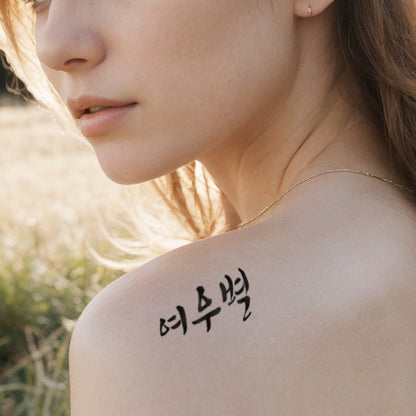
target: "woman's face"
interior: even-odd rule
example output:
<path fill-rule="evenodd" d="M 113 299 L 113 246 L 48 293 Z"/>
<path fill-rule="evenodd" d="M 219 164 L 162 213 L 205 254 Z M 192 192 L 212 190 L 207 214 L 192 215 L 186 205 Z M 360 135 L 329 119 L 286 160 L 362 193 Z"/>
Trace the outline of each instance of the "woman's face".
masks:
<path fill-rule="evenodd" d="M 293 29 L 292 2 L 287 0 L 45 0 L 37 2 L 36 37 L 38 55 L 48 77 L 80 123 L 81 130 L 93 145 L 102 168 L 110 178 L 121 183 L 136 183 L 162 175 L 194 159 L 203 159 L 204 155 L 235 147 L 236 151 L 244 146 L 245 141 L 251 140 L 250 133 L 258 130 L 258 120 L 273 106 L 282 101 L 296 67 L 296 45 Z"/>

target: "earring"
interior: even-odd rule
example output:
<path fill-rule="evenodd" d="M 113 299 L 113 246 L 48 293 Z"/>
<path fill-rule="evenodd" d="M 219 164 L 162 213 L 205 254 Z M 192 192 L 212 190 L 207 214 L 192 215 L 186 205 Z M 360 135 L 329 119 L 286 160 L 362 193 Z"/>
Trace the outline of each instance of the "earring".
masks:
<path fill-rule="evenodd" d="M 312 9 L 310 5 L 309 5 L 307 9 L 308 17 L 312 17 Z"/>

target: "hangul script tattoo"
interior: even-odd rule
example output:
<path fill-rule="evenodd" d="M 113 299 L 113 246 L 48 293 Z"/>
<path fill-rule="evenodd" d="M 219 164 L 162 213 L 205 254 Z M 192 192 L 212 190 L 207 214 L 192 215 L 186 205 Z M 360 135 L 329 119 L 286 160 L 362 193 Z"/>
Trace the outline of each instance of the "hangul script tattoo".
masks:
<path fill-rule="evenodd" d="M 223 306 L 231 306 L 235 302 L 244 306 L 243 323 L 251 316 L 250 306 L 249 285 L 246 273 L 240 268 L 238 268 L 239 275 L 233 279 L 230 275 L 224 275 L 224 281 L 219 282 L 219 292 L 221 296 L 220 300 Z M 210 331 L 212 324 L 212 319 L 221 313 L 222 307 L 213 304 L 213 299 L 209 295 L 205 293 L 205 289 L 202 285 L 196 287 L 197 297 L 197 312 L 202 315 L 191 321 L 192 325 L 197 325 L 205 322 L 206 332 Z M 160 334 L 163 338 L 169 331 L 182 327 L 183 336 L 187 333 L 188 327 L 188 321 L 186 312 L 184 306 L 176 305 L 176 313 L 169 317 L 168 319 L 160 318 Z"/>

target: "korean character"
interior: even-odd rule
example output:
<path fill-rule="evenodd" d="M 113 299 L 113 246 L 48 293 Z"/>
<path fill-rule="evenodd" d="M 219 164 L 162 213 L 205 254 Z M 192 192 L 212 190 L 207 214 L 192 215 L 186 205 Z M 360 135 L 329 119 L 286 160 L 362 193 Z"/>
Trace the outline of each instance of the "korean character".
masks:
<path fill-rule="evenodd" d="M 179 314 L 179 319 L 177 319 L 177 315 L 176 314 L 171 317 L 167 320 L 166 320 L 162 318 L 160 320 L 160 334 L 161 336 L 165 336 L 170 330 L 171 329 L 175 329 L 182 325 L 183 330 L 183 334 L 185 335 L 187 331 L 187 320 L 185 310 L 182 306 L 178 305 L 177 310 Z M 168 323 L 169 324 L 175 321 L 176 320 L 178 321 L 169 327 Z"/>
<path fill-rule="evenodd" d="M 205 290 L 202 286 L 198 286 L 196 290 L 197 290 L 198 294 L 198 312 L 202 312 L 208 308 L 212 304 L 212 300 L 203 294 Z M 195 325 L 200 323 L 205 320 L 207 327 L 207 332 L 209 332 L 211 327 L 211 318 L 215 316 L 220 313 L 222 307 L 217 307 L 191 323 Z"/>
<path fill-rule="evenodd" d="M 242 277 L 237 277 L 233 282 L 232 278 L 228 275 L 224 276 L 227 281 L 225 285 L 222 281 L 219 284 L 222 295 L 222 299 L 224 303 L 229 299 L 228 305 L 230 305 L 237 299 L 237 303 L 245 305 L 245 310 L 243 318 L 243 321 L 246 321 L 251 314 L 251 311 L 247 314 L 250 304 L 250 298 L 247 294 L 249 287 L 249 283 L 246 275 L 244 271 L 239 268 L 239 271 Z M 236 298 L 243 295 L 238 299 Z"/>

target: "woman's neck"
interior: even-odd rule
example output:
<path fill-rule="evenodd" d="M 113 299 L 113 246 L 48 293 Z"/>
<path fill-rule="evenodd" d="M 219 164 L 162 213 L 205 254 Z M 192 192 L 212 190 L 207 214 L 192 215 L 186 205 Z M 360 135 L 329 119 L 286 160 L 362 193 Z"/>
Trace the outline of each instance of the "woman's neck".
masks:
<path fill-rule="evenodd" d="M 358 111 L 354 110 L 351 105 L 339 96 L 333 94 L 327 97 L 322 105 L 312 111 L 303 111 L 304 117 L 300 117 L 302 110 L 295 116 L 286 113 L 281 117 L 276 117 L 275 122 L 270 124 L 257 136 L 250 136 L 248 140 L 234 141 L 220 149 L 214 151 L 200 159 L 230 202 L 238 215 L 233 217 L 235 222 L 238 218 L 245 221 L 253 217 L 292 185 L 298 181 L 310 175 L 334 168 L 345 168 L 363 170 L 391 177 L 391 172 L 387 171 L 387 158 L 380 140 L 377 140 L 377 133 Z"/>
<path fill-rule="evenodd" d="M 274 103 L 268 103 L 252 116 L 251 120 L 220 145 L 198 159 L 208 170 L 243 222 L 254 216 L 293 184 L 307 176 L 334 168 L 346 168 L 370 171 L 387 176 L 391 175 L 387 167 L 385 151 L 377 130 L 351 100 L 345 99 L 345 91 L 351 91 L 350 82 L 346 73 L 341 76 L 338 70 L 336 48 L 333 44 L 333 31 L 327 24 L 323 15 L 298 26 L 297 62 L 287 76 L 286 87 L 274 97 Z"/>

